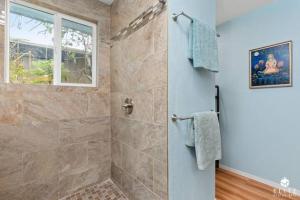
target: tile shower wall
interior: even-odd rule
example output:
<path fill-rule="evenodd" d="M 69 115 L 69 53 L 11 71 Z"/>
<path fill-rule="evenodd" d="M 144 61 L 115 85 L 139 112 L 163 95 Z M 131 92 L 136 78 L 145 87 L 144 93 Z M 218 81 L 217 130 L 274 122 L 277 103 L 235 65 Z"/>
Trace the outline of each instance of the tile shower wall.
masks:
<path fill-rule="evenodd" d="M 83 18 L 97 22 L 99 27 L 98 44 L 98 74 L 99 86 L 95 88 L 78 88 L 50 86 L 17 85 L 3 84 L 3 59 L 4 27 L 0 24 L 0 76 L 1 80 L 0 87 L 0 199 L 19 200 L 55 200 L 74 190 L 93 183 L 103 181 L 109 178 L 111 173 L 110 130 L 110 52 L 110 7 L 103 4 L 96 0 L 79 0 L 67 1 L 45 0 L 30 0 L 29 2 L 55 9 L 68 14 L 82 15 Z M 0 0 L 0 10 L 4 10 L 4 0 Z"/>
<path fill-rule="evenodd" d="M 153 17 L 147 18 L 147 23 L 128 36 L 112 41 L 111 58 L 111 79 L 112 101 L 112 178 L 123 190 L 131 200 L 157 200 L 161 199 L 166 200 L 168 195 L 167 192 L 167 13 L 165 9 L 161 13 Z M 112 6 L 111 14 L 112 16 L 112 36 L 113 38 L 123 29 L 150 7 L 157 4 L 159 0 L 135 0 L 131 1 L 115 0 Z M 125 115 L 121 109 L 123 102 L 126 97 L 133 98 L 134 110 L 131 115 Z"/>

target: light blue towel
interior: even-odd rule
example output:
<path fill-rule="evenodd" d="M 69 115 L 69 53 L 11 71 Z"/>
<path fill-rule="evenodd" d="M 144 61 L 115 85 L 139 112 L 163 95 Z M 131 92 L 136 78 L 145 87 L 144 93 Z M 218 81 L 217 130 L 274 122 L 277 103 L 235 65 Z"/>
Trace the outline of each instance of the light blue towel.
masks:
<path fill-rule="evenodd" d="M 215 160 L 221 160 L 221 138 L 219 124 L 217 114 L 216 112 L 202 112 L 193 114 L 194 120 L 190 124 L 190 129 L 187 134 L 186 145 L 190 147 L 195 147 L 198 169 L 203 170 L 207 169 L 211 164 L 215 162 Z"/>
<path fill-rule="evenodd" d="M 216 33 L 215 29 L 212 28 L 205 24 L 201 23 L 196 19 L 193 19 L 193 23 L 191 23 L 191 26 L 189 30 L 189 42 L 188 57 L 192 64 L 194 68 L 203 68 L 213 72 L 218 72 L 219 65 L 218 54 L 218 49 L 217 42 Z"/>

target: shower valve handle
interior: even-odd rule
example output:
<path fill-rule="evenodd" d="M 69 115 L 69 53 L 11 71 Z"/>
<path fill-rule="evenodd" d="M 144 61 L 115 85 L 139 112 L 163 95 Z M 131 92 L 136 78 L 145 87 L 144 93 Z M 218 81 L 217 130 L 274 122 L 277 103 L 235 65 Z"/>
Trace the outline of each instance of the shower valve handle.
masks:
<path fill-rule="evenodd" d="M 133 106 L 133 104 L 126 104 L 122 105 L 122 108 L 127 109 L 128 108 L 132 108 Z"/>
<path fill-rule="evenodd" d="M 134 106 L 132 100 L 133 99 L 127 98 L 126 98 L 123 105 L 122 104 L 122 109 L 123 109 L 125 113 L 129 115 L 130 114 L 133 112 L 133 108 Z"/>

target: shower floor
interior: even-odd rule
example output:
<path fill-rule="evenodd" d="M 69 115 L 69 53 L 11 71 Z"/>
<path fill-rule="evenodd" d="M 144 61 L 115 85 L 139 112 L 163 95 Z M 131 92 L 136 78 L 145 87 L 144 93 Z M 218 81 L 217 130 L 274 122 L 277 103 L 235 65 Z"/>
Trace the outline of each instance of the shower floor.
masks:
<path fill-rule="evenodd" d="M 69 195 L 59 200 L 128 200 L 124 194 L 122 192 L 111 180 L 108 180 L 104 182 L 99 184 L 93 185 L 75 192 L 75 193 Z"/>

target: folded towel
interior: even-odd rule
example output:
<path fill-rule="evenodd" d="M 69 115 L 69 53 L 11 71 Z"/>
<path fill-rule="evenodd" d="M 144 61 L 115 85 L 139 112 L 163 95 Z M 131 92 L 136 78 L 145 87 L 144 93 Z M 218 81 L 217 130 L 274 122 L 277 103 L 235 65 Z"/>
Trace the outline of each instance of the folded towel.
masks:
<path fill-rule="evenodd" d="M 221 160 L 221 138 L 219 124 L 217 114 L 216 112 L 202 112 L 193 114 L 194 119 L 190 125 L 190 129 L 187 135 L 186 145 L 190 147 L 195 147 L 198 169 L 201 170 L 205 170 L 209 166 L 216 160 Z"/>
<path fill-rule="evenodd" d="M 193 19 L 193 23 L 191 23 L 191 26 L 189 30 L 189 42 L 188 57 L 192 64 L 194 68 L 203 68 L 213 72 L 218 72 L 219 63 L 218 56 L 218 49 L 217 42 L 216 33 L 215 29 L 212 28 L 205 24 L 201 23 L 196 19 Z"/>

